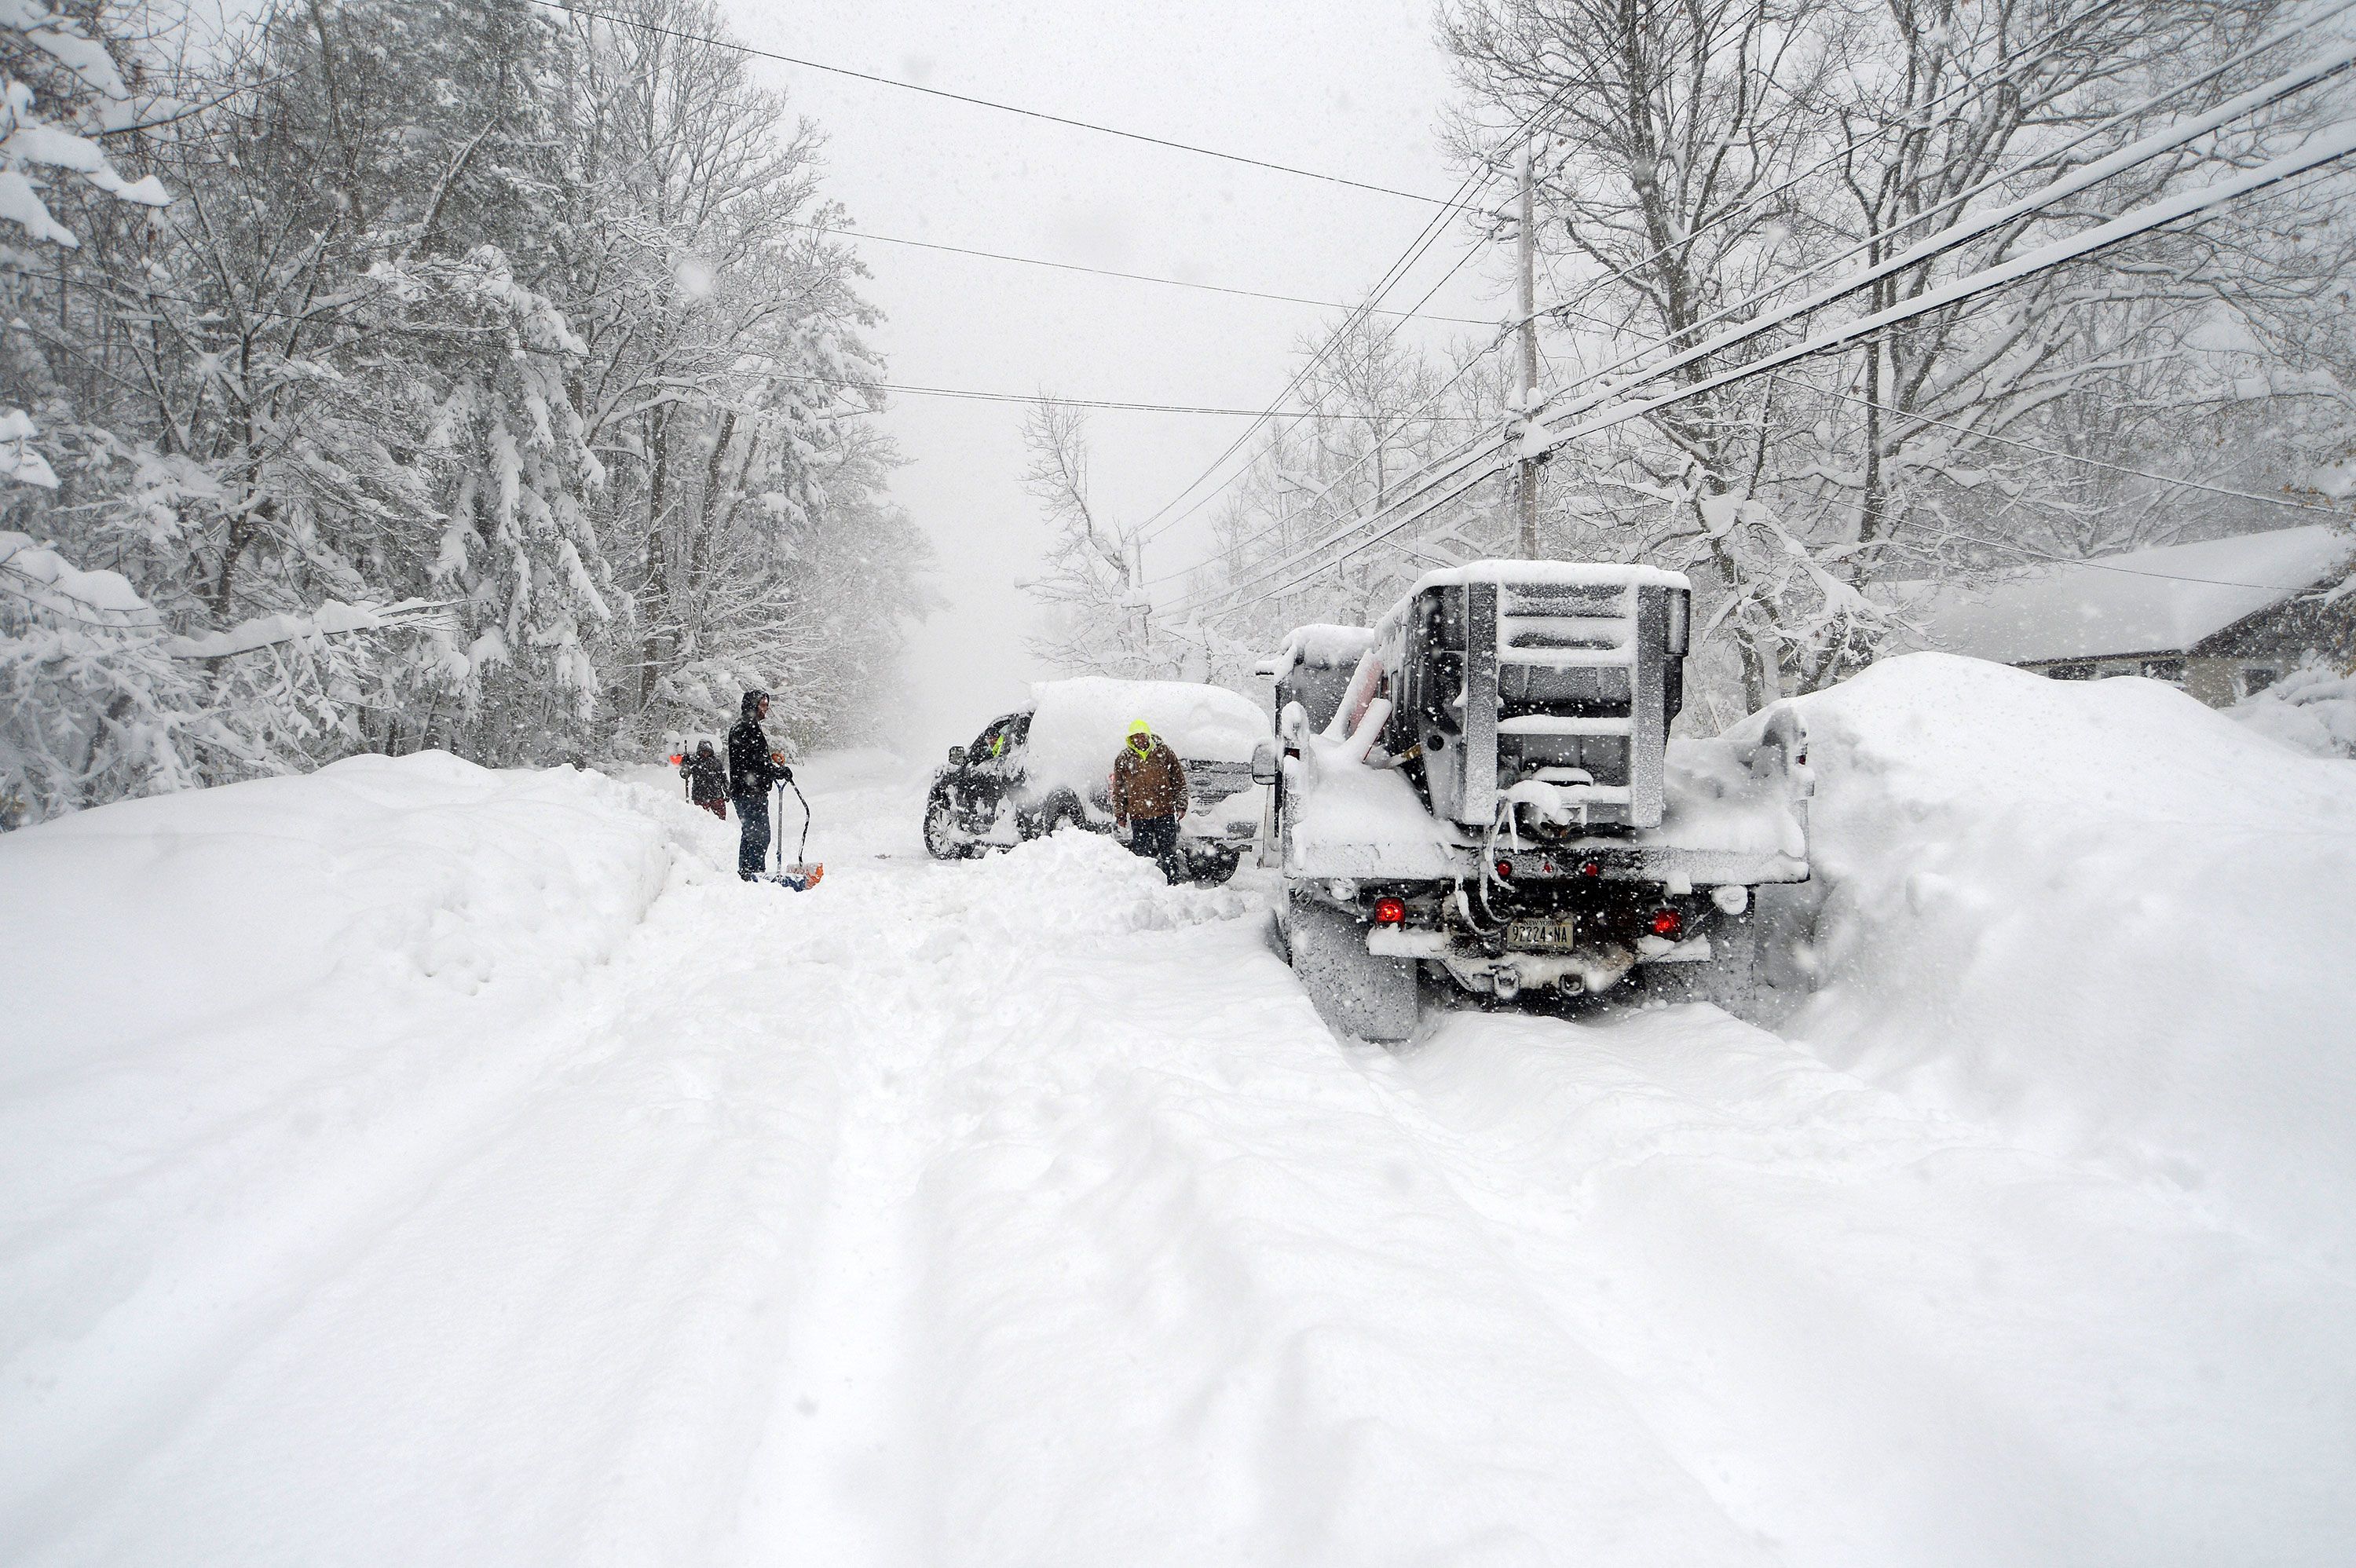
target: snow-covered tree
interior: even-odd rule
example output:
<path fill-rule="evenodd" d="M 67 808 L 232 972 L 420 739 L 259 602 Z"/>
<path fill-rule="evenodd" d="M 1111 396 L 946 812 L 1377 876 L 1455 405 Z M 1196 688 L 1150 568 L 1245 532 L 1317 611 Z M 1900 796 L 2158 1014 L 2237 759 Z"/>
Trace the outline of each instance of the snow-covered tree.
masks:
<path fill-rule="evenodd" d="M 1866 335 L 1844 348 L 1678 400 L 1553 452 L 1542 492 L 1550 551 L 1684 567 L 1702 589 L 1696 711 L 1719 717 L 1833 679 L 1875 654 L 1894 624 L 1877 585 L 1899 578 L 1999 572 L 2029 562 L 2257 521 L 2072 456 L 2267 492 L 2329 467 L 2320 449 L 2345 420 L 2346 384 L 2308 340 L 2346 312 L 2332 300 L 2352 262 L 2344 181 L 2311 181 Z M 2296 7 L 2166 0 L 2130 8 L 2046 0 L 1454 0 L 1440 27 L 1469 98 L 1452 133 L 1461 159 L 1501 174 L 1499 127 L 1534 123 L 1544 350 L 1555 388 L 1593 392 L 1722 334 L 1729 341 L 1643 384 L 1649 396 L 1699 386 L 1794 341 L 1789 329 L 1734 341 L 1745 325 L 1838 278 L 1881 265 L 1966 213 L 1993 208 L 2229 99 L 2319 47 L 2314 36 L 2254 50 Z M 1928 299 L 1953 280 L 2291 145 L 2329 105 L 2313 91 L 2253 111 L 2104 180 L 1880 275 L 1871 285 L 1800 318 L 1814 328 Z M 1385 547 L 1403 574 L 1417 550 L 1452 555 L 1444 531 L 1503 539 L 1471 514 L 1505 500 L 1499 481 L 1420 520 Z M 1362 615 L 1363 589 L 1327 571 L 1294 614 Z M 1464 380 L 1470 404 L 1503 422 L 1494 376 Z M 1276 507 L 1262 497 L 1236 536 L 1266 539 Z"/>
<path fill-rule="evenodd" d="M 27 432 L 0 440 L 16 472 L 55 478 L 55 492 L 0 491 L 4 524 L 125 579 L 177 647 L 199 703 L 241 746 L 181 770 L 189 780 L 430 744 L 497 763 L 596 754 L 725 720 L 744 685 L 773 688 L 807 740 L 839 731 L 889 676 L 902 623 L 927 607 L 923 539 L 882 493 L 896 459 L 872 424 L 881 368 L 859 335 L 874 321 L 851 247 L 809 232 L 844 220 L 816 195 L 816 131 L 746 82 L 741 54 L 687 37 L 724 32 L 717 13 L 687 0 L 635 0 L 571 18 L 524 0 L 303 0 L 198 39 L 183 17 L 140 46 L 140 91 L 168 91 L 171 111 L 119 122 L 102 178 L 77 164 L 44 164 L 43 212 L 79 242 L 34 266 L 0 266 L 0 356 Z M 121 199 L 166 189 L 176 198 L 161 212 Z"/>
<path fill-rule="evenodd" d="M 1191 646 L 1154 624 L 1144 587 L 1141 537 L 1104 508 L 1091 489 L 1087 418 L 1080 410 L 1043 398 L 1027 411 L 1022 434 L 1026 456 L 1023 486 L 1038 505 L 1048 532 L 1044 571 L 1023 586 L 1040 610 L 1039 624 L 1030 641 L 1033 653 L 1065 674 L 1165 679 L 1186 674 Z"/>

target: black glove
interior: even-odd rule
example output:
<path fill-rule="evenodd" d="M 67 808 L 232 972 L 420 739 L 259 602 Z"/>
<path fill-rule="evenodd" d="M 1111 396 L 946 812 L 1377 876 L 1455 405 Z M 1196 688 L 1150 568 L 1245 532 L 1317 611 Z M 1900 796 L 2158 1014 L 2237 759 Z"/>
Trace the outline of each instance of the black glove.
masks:
<path fill-rule="evenodd" d="M 789 765 L 780 763 L 776 765 L 775 772 L 778 781 L 789 784 L 794 784 L 794 774 Z"/>

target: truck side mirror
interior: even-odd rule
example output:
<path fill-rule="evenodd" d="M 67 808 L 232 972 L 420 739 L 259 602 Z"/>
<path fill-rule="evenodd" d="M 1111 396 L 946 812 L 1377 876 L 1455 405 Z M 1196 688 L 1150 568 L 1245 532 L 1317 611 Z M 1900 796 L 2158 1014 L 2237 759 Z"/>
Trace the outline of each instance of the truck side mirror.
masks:
<path fill-rule="evenodd" d="M 1251 761 L 1251 776 L 1255 784 L 1271 785 L 1278 782 L 1280 774 L 1280 756 L 1275 742 L 1269 741 L 1260 741 L 1255 746 Z"/>
<path fill-rule="evenodd" d="M 948 754 L 949 764 L 958 766 L 963 765 L 967 759 L 966 750 L 962 745 L 950 747 Z"/>

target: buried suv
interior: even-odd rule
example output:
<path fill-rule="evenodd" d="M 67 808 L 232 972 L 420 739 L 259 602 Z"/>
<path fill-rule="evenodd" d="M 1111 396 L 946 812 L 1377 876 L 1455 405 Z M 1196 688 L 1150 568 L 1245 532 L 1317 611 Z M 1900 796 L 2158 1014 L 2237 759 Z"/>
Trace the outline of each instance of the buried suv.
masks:
<path fill-rule="evenodd" d="M 1180 851 L 1196 881 L 1225 882 L 1256 839 L 1264 793 L 1250 778 L 1254 748 L 1272 738 L 1269 720 L 1251 700 L 1227 689 L 1197 683 L 1087 677 L 1036 683 L 1030 706 L 991 721 L 969 745 L 950 749 L 948 765 L 937 771 L 925 809 L 924 836 L 927 852 L 943 860 L 980 854 L 1072 826 L 1109 834 L 1114 827 L 1108 803 L 1110 771 L 1132 721 L 1142 719 L 1178 753 L 1187 774 L 1189 811 L 1181 823 Z"/>

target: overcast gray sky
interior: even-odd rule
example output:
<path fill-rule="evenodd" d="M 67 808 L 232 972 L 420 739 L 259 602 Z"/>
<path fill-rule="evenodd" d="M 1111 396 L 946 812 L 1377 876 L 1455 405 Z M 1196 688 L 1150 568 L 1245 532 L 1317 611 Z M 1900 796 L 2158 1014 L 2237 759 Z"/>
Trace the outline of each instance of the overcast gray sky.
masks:
<path fill-rule="evenodd" d="M 739 37 L 755 47 L 1438 197 L 1457 184 L 1436 139 L 1449 85 L 1427 0 L 1292 0 L 1116 5 L 1055 0 L 952 5 L 934 0 L 726 0 Z M 1409 243 L 1432 209 L 1417 203 L 1073 130 L 773 62 L 754 69 L 829 133 L 829 188 L 870 232 L 1319 298 L 1355 300 Z M 870 243 L 862 247 L 886 323 L 877 337 L 897 383 L 1117 400 L 1266 407 L 1291 374 L 1293 345 L 1337 314 Z M 899 395 L 884 419 L 910 461 L 894 488 L 937 543 L 947 609 L 916 633 L 907 664 L 913 696 L 893 731 L 909 748 L 963 741 L 1044 673 L 1022 646 L 1032 615 L 1015 583 L 1037 568 L 1045 532 L 1020 485 L 1022 407 Z M 1093 421 L 1096 496 L 1115 516 L 1141 519 L 1169 501 L 1236 435 L 1244 421 L 1220 417 L 1099 411 Z M 1498 314 L 1501 274 L 1486 257 L 1460 274 L 1430 308 L 1488 319 Z M 1149 575 L 1188 564 L 1205 549 L 1208 509 L 1149 549 Z M 1387 303 L 1404 306 L 1455 262 L 1471 240 L 1458 225 Z M 1416 322 L 1408 330 L 1435 347 L 1471 328 Z"/>

